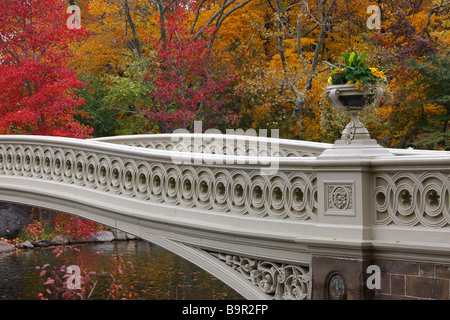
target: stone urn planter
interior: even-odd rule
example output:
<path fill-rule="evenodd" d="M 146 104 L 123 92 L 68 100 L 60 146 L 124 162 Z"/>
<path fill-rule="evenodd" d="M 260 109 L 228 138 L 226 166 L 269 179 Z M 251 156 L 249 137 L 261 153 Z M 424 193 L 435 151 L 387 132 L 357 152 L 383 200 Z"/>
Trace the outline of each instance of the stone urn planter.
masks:
<path fill-rule="evenodd" d="M 359 115 L 366 107 L 379 104 L 383 95 L 383 90 L 380 86 L 372 85 L 367 86 L 363 92 L 357 89 L 356 85 L 352 84 L 339 84 L 337 85 L 329 85 L 326 89 L 326 94 L 331 105 L 335 108 L 342 110 L 351 116 L 351 119 L 343 131 L 341 139 L 350 144 L 353 140 L 360 139 L 370 139 L 369 131 L 360 123 Z"/>

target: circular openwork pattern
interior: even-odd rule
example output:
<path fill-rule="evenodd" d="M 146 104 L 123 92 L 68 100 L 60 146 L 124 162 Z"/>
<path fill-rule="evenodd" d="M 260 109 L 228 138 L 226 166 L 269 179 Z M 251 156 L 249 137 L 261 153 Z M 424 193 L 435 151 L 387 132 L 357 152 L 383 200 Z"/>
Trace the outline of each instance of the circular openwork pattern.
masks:
<path fill-rule="evenodd" d="M 403 226 L 411 226 L 420 225 L 428 227 L 442 227 L 450 225 L 450 173 L 445 174 L 440 172 L 431 172 L 419 174 L 407 173 L 388 174 L 384 173 L 375 175 L 376 186 L 374 190 L 374 194 L 376 213 L 376 223 L 385 225 L 392 224 Z"/>
<path fill-rule="evenodd" d="M 266 176 L 256 175 L 258 174 L 254 174 L 250 176 L 250 180 L 249 191 L 251 201 L 247 202 L 248 209 L 247 207 L 248 212 L 250 212 L 254 215 L 258 216 L 262 216 L 266 214 L 267 210 L 267 203 L 269 195 L 268 194 L 267 189 L 270 182 Z"/>
<path fill-rule="evenodd" d="M 138 199 L 188 207 L 196 207 L 200 209 L 246 215 L 284 219 L 289 218 L 301 220 L 315 220 L 317 215 L 317 190 L 315 173 L 279 171 L 276 176 L 261 175 L 259 170 L 230 169 L 198 165 L 175 165 L 171 163 L 157 163 L 92 152 L 48 146 L 18 145 L 1 145 L 0 150 L 0 174 L 49 180 L 61 183 L 73 184 L 78 186 Z M 441 207 L 435 203 L 438 195 L 441 191 L 438 187 L 430 187 L 426 190 L 429 200 L 426 205 L 431 215 Z"/>

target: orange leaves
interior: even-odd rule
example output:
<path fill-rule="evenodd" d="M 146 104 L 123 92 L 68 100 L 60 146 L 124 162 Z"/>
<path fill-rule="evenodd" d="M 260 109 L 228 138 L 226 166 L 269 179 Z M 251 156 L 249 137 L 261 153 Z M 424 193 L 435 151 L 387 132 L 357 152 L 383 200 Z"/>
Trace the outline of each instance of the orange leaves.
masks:
<path fill-rule="evenodd" d="M 417 116 L 416 111 L 405 109 L 405 105 L 425 98 L 420 89 L 405 95 L 400 92 L 417 81 L 417 75 L 405 71 L 402 62 L 411 57 L 421 59 L 441 48 L 446 48 L 450 42 L 448 32 L 450 22 L 442 15 L 432 14 L 429 29 L 430 35 L 439 37 L 435 42 L 429 41 L 423 32 L 430 10 L 437 1 L 423 0 L 418 7 L 411 6 L 409 2 L 389 2 L 380 4 L 383 12 L 382 31 L 367 29 L 367 7 L 374 2 L 370 0 L 338 0 L 332 10 L 331 18 L 325 25 L 321 20 L 326 12 L 320 5 L 330 1 L 306 1 L 308 7 L 302 10 L 303 2 L 279 0 L 282 10 L 277 12 L 275 1 L 253 1 L 240 8 L 244 1 L 226 1 L 231 5 L 219 15 L 223 2 L 207 0 L 198 8 L 199 2 L 189 2 L 189 10 L 182 6 L 168 6 L 165 12 L 167 39 L 170 53 L 180 53 L 158 61 L 158 49 L 162 36 L 161 13 L 155 5 L 160 1 L 134 0 L 128 2 L 137 37 L 142 45 L 144 55 L 155 68 L 166 72 L 167 82 L 155 72 L 146 79 L 153 86 L 149 93 L 152 103 L 129 101 L 134 111 L 147 108 L 160 98 L 164 103 L 152 110 L 156 117 L 164 117 L 164 110 L 186 102 L 186 89 L 197 89 L 200 83 L 194 69 L 186 71 L 182 78 L 177 78 L 181 72 L 180 60 L 205 65 L 204 56 L 192 50 L 192 38 L 208 24 L 208 28 L 198 40 L 205 41 L 205 47 L 211 44 L 214 62 L 209 64 L 209 75 L 217 75 L 225 69 L 237 74 L 235 87 L 227 87 L 227 91 L 212 89 L 207 101 L 216 100 L 226 96 L 230 105 L 242 110 L 241 127 L 280 128 L 285 136 L 321 141 L 334 139 L 345 119 L 332 112 L 322 97 L 323 89 L 327 82 L 326 72 L 315 74 L 311 89 L 304 90 L 322 26 L 326 25 L 324 41 L 318 49 L 319 58 L 317 70 L 322 71 L 329 66 L 323 62 L 335 63 L 340 61 L 340 54 L 346 51 L 367 51 L 370 65 L 384 71 L 391 82 L 392 100 L 385 96 L 384 104 L 367 120 L 371 130 L 389 146 L 395 145 L 401 136 L 412 130 Z M 91 36 L 70 45 L 73 52 L 72 65 L 76 66 L 78 74 L 113 75 L 129 79 L 137 64 L 135 55 L 130 49 L 133 33 L 130 24 L 125 18 L 123 1 L 97 0 L 80 0 L 83 22 L 91 31 Z M 124 112 L 118 116 L 130 132 L 165 130 L 162 126 L 144 125 L 133 115 Z M 302 116 L 292 120 L 293 101 L 299 97 L 293 87 L 304 93 L 305 103 Z M 187 121 L 175 121 L 176 125 L 187 126 L 196 115 L 190 111 L 179 115 Z M 209 107 L 209 103 L 203 103 L 203 110 L 209 108 L 208 119 L 220 113 L 220 108 Z M 441 112 L 437 106 L 425 106 L 426 113 L 433 114 Z M 19 122 L 6 130 L 23 130 Z M 22 118 L 34 116 L 23 111 Z M 285 58 L 279 53 L 281 43 Z M 176 71 L 168 72 L 170 63 Z M 215 35 L 214 42 L 210 42 L 210 35 Z M 104 83 L 104 87 L 111 87 L 111 83 Z M 175 86 L 174 82 L 180 82 L 182 86 Z M 199 96 L 194 102 L 201 104 Z M 400 121 L 395 118 L 405 115 Z M 220 25 L 219 19 L 225 16 Z"/>
<path fill-rule="evenodd" d="M 23 231 L 22 232 L 21 237 L 25 239 L 25 240 L 36 241 L 42 239 L 44 235 L 44 229 L 42 226 L 41 222 L 37 220 L 33 220 L 33 222 L 27 225 Z"/>

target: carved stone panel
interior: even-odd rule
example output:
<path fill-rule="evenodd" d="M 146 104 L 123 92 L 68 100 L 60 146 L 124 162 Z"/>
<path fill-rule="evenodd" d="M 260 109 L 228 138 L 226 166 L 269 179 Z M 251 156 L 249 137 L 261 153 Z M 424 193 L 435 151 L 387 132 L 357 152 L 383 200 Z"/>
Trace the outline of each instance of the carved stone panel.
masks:
<path fill-rule="evenodd" d="M 325 215 L 348 216 L 355 216 L 354 193 L 354 181 L 340 182 L 330 182 L 324 181 L 325 191 Z"/>

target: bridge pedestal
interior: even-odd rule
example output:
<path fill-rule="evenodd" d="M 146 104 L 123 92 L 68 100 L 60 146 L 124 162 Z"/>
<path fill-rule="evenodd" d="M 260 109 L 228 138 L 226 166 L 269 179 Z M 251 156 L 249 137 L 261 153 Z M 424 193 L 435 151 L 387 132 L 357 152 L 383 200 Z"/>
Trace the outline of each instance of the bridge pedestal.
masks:
<path fill-rule="evenodd" d="M 312 277 L 312 286 L 311 300 L 365 300 L 374 298 L 374 291 L 369 289 L 366 283 L 368 276 L 367 269 L 371 262 L 371 249 L 373 217 L 372 199 L 373 195 L 373 184 L 370 161 L 366 161 L 382 157 L 395 157 L 390 151 L 382 147 L 374 140 L 367 137 L 360 139 L 336 141 L 332 148 L 326 150 L 316 159 L 321 160 L 328 160 L 329 164 L 320 168 L 317 174 L 319 218 L 316 234 L 325 241 L 311 249 L 312 255 L 311 267 Z M 349 160 L 362 160 L 359 162 L 351 161 L 348 166 L 342 164 Z M 339 170 L 337 170 L 333 160 L 339 161 Z"/>

